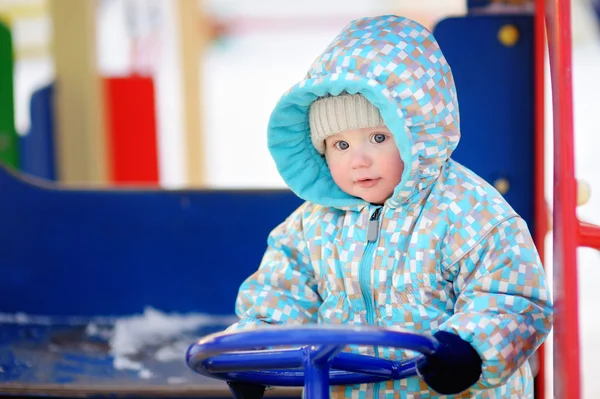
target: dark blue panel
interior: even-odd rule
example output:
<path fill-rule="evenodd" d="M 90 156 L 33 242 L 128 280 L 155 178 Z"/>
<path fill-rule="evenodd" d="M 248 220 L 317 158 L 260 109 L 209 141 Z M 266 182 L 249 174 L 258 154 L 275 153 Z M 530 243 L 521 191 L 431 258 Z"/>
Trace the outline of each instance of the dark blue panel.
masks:
<path fill-rule="evenodd" d="M 434 33 L 452 69 L 457 87 L 461 119 L 461 141 L 452 158 L 473 170 L 492 184 L 497 178 L 506 178 L 510 183 L 510 189 L 505 196 L 508 201 L 533 229 L 534 141 L 533 22 L 532 16 L 491 15 L 445 19 L 436 26 Z M 519 40 L 513 47 L 507 47 L 500 43 L 497 37 L 499 29 L 506 24 L 516 25 L 520 33 Z"/>
<path fill-rule="evenodd" d="M 30 113 L 31 125 L 30 130 L 26 135 L 21 138 L 21 170 L 29 174 L 42 178 L 54 181 L 56 177 L 55 168 L 54 143 L 54 113 L 53 100 L 54 90 L 53 85 L 49 85 L 34 92 L 30 102 Z"/>
<path fill-rule="evenodd" d="M 215 314 L 232 314 L 239 283 L 256 270 L 264 252 L 268 233 L 302 202 L 289 191 L 223 191 L 105 190 L 93 191 L 46 188 L 26 183 L 0 168 L 0 311 L 5 312 L 23 312 L 48 315 L 119 315 L 139 313 L 148 305 L 167 312 L 205 312 Z"/>

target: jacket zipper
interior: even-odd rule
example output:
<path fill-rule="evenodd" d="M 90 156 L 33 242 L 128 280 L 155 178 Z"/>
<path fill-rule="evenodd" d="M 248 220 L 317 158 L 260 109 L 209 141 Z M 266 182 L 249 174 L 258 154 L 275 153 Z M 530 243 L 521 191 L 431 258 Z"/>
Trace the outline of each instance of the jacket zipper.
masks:
<path fill-rule="evenodd" d="M 367 242 L 365 250 L 359 269 L 359 282 L 366 308 L 366 317 L 368 325 L 375 326 L 375 316 L 374 299 L 370 293 L 372 289 L 371 284 L 371 271 L 372 265 L 371 263 L 379 236 L 379 218 L 383 207 L 377 207 L 369 219 L 367 229 Z M 374 384 L 374 398 L 377 398 L 379 393 L 379 384 Z M 374 345 L 375 356 L 379 357 L 378 347 Z"/>

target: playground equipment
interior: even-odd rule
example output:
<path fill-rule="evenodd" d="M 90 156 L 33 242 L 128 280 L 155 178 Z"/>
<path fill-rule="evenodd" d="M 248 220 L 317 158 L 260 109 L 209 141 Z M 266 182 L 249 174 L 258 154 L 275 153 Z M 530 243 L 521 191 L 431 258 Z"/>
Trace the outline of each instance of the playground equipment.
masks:
<path fill-rule="evenodd" d="M 407 349 L 425 354 L 432 354 L 439 345 L 435 338 L 413 333 L 363 327 L 334 327 L 330 326 L 296 327 L 280 327 L 233 333 L 222 333 L 210 335 L 188 348 L 187 361 L 190 368 L 203 375 L 228 381 L 239 381 L 263 385 L 304 386 L 304 399 L 328 399 L 330 385 L 340 385 L 369 383 L 400 379 L 416 375 L 417 364 L 425 359 L 421 356 L 398 362 L 374 357 L 340 352 L 349 344 L 376 345 Z M 296 349 L 269 350 L 257 351 L 252 349 L 288 345 L 304 345 Z"/>

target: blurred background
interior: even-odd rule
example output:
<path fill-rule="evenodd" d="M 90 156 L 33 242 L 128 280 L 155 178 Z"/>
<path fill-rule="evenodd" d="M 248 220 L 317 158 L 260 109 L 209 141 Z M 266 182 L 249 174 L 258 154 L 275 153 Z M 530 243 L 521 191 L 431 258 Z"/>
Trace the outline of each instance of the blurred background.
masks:
<path fill-rule="evenodd" d="M 391 13 L 409 16 L 429 27 L 445 17 L 465 14 L 469 5 L 481 4 L 481 12 L 531 11 L 529 1 L 405 0 L 304 0 L 300 2 L 261 0 L 0 0 L 0 19 L 7 28 L 0 39 L 0 160 L 27 174 L 68 185 L 101 187 L 148 186 L 168 189 L 191 188 L 284 188 L 266 147 L 266 126 L 271 111 L 282 93 L 302 78 L 312 61 L 350 20 L 363 16 Z M 600 135 L 596 118 L 600 109 L 600 31 L 598 24 L 599 0 L 572 0 L 575 149 L 576 172 L 586 197 L 577 211 L 582 220 L 600 224 L 600 185 L 597 162 Z M 595 251 L 580 249 L 579 253 L 580 315 L 585 398 L 600 398 L 600 383 L 593 378 L 596 357 L 600 354 L 600 319 L 597 312 L 600 301 L 594 291 L 600 278 L 600 256 Z M 551 207 L 552 173 L 552 146 L 551 93 L 547 75 L 546 151 L 546 198 Z M 551 275 L 551 233 L 547 235 L 546 264 Z M 551 391 L 551 374 L 546 382 Z"/>
<path fill-rule="evenodd" d="M 416 2 L 384 0 L 366 1 L 308 1 L 286 4 L 277 1 L 185 0 L 0 0 L 0 15 L 10 26 L 15 54 L 14 73 L 15 127 L 19 136 L 26 137 L 31 128 L 30 105 L 32 94 L 41 87 L 60 82 L 55 104 L 56 127 L 55 172 L 50 176 L 67 183 L 78 182 L 105 184 L 128 183 L 156 184 L 165 187 L 283 187 L 282 183 L 270 159 L 266 146 L 265 128 L 271 109 L 284 91 L 302 78 L 313 59 L 350 20 L 365 15 L 401 12 L 429 26 L 442 16 L 465 13 L 465 0 L 447 0 L 442 7 L 432 0 Z M 129 124 L 118 107 L 139 100 L 137 111 L 146 117 Z M 129 144 L 119 131 L 136 136 L 136 151 L 129 152 Z M 81 76 L 102 78 L 97 82 L 80 84 Z"/>

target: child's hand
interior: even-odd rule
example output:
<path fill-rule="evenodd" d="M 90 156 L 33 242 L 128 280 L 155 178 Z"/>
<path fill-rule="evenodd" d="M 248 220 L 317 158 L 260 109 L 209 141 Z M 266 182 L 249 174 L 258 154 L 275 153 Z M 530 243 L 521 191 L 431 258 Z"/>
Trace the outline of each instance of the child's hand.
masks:
<path fill-rule="evenodd" d="M 265 386 L 246 382 L 228 381 L 227 383 L 233 395 L 233 399 L 262 399 L 266 388 Z"/>
<path fill-rule="evenodd" d="M 472 386 L 479 380 L 482 370 L 482 362 L 480 356 L 470 344 L 455 334 L 443 331 L 440 331 L 433 335 L 441 344 L 438 351 L 433 355 L 426 356 L 426 362 L 418 367 L 418 373 L 430 388 L 441 394 L 456 394 L 462 392 Z"/>

